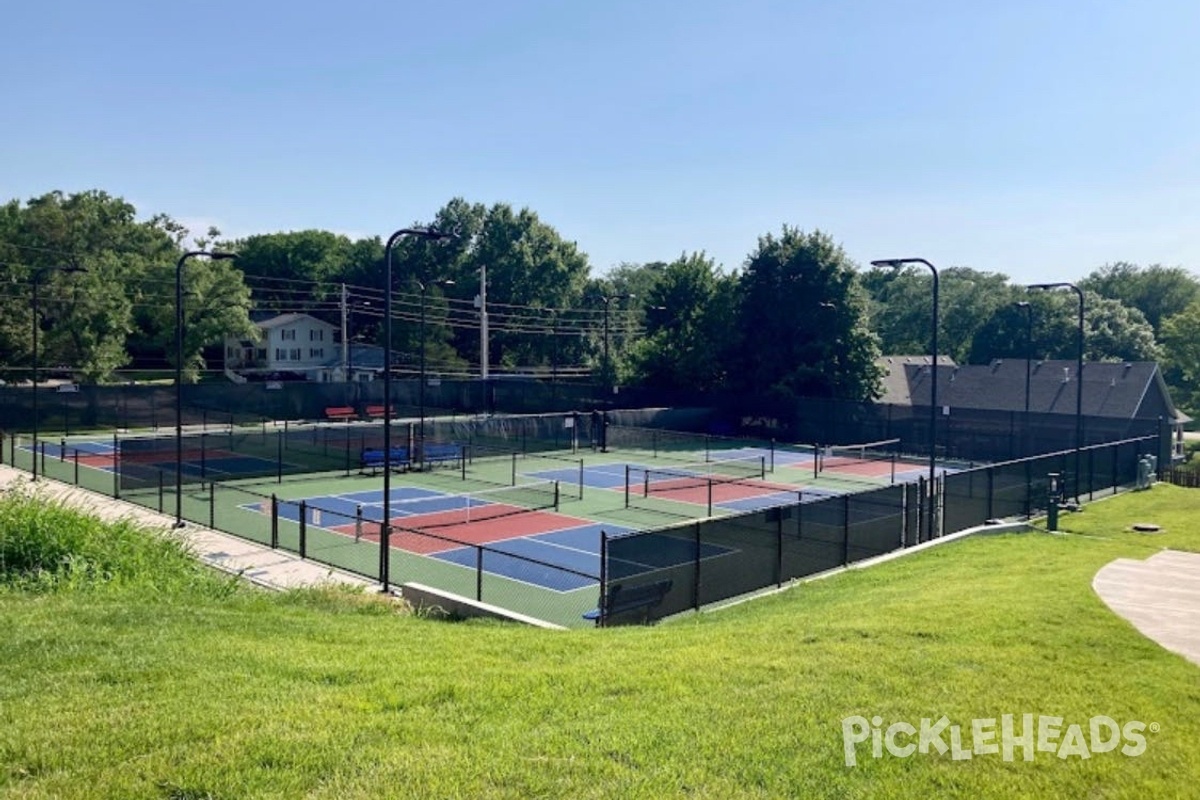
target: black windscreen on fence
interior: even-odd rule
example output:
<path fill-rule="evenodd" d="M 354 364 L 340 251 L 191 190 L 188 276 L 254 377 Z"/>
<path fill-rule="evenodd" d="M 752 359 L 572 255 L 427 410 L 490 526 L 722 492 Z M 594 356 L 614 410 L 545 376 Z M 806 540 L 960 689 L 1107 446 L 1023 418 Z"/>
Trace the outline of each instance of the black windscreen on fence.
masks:
<path fill-rule="evenodd" d="M 996 517 L 1015 518 L 1042 511 L 1049 501 L 1049 474 L 1061 475 L 1064 486 L 1073 486 L 1077 457 L 1081 472 L 1079 484 L 1086 493 L 1111 492 L 1136 481 L 1138 457 L 1159 447 L 1158 436 L 1126 441 L 960 471 L 949 471 L 935 482 L 932 500 L 923 497 L 929 485 L 922 479 L 913 482 L 688 523 L 609 539 L 604 549 L 605 592 L 613 593 L 614 608 L 623 609 L 604 621 L 609 624 L 650 621 L 891 552 L 936 537 L 979 526 Z M 642 603 L 621 605 L 621 597 L 637 597 Z"/>

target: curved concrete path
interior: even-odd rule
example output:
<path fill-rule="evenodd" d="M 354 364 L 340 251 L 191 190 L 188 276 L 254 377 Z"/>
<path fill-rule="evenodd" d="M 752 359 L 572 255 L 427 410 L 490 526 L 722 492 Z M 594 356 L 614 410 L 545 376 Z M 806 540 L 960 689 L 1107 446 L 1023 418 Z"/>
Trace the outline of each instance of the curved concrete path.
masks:
<path fill-rule="evenodd" d="M 1092 585 L 1099 597 L 1116 613 L 1131 622 L 1141 633 L 1164 647 L 1200 665 L 1200 553 L 1164 550 L 1143 561 L 1118 559 L 1102 568 L 1095 576 Z"/>

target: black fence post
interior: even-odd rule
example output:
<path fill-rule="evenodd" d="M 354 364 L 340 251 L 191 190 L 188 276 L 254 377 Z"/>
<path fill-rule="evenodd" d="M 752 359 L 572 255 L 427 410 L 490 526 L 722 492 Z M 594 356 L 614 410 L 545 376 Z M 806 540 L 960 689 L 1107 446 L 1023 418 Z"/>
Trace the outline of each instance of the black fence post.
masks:
<path fill-rule="evenodd" d="M 625 464 L 625 497 L 624 508 L 630 508 L 630 492 L 631 472 L 631 468 L 629 464 Z"/>
<path fill-rule="evenodd" d="M 694 570 L 693 605 L 696 611 L 700 611 L 701 603 L 701 523 L 697 522 L 695 525 L 694 543 L 695 547 Z"/>
<path fill-rule="evenodd" d="M 606 599 L 608 591 L 608 572 L 607 567 L 608 535 L 602 528 L 600 535 L 600 564 L 599 587 L 599 607 L 598 627 L 606 627 Z"/>
<path fill-rule="evenodd" d="M 39 442 L 40 458 L 40 469 L 43 476 L 45 475 L 46 466 L 45 465 L 45 450 L 46 442 L 43 440 Z M 38 457 L 38 453 L 34 453 L 36 459 Z"/>
<path fill-rule="evenodd" d="M 578 496 L 581 501 L 584 497 L 584 487 L 585 471 L 584 460 L 580 458 L 579 467 L 579 485 Z"/>
<path fill-rule="evenodd" d="M 161 514 L 164 509 L 164 473 L 160 468 L 158 471 L 158 510 Z"/>
<path fill-rule="evenodd" d="M 113 437 L 112 451 L 113 467 L 113 497 L 120 500 L 120 482 L 121 464 L 122 460 L 119 445 L 118 433 L 114 432 Z"/>
<path fill-rule="evenodd" d="M 202 430 L 200 437 L 200 476 L 202 481 L 206 476 L 206 445 L 207 433 Z"/>
<path fill-rule="evenodd" d="M 79 484 L 79 455 L 80 451 L 77 447 L 73 452 L 74 470 L 74 483 L 77 487 Z"/>
<path fill-rule="evenodd" d="M 483 555 L 484 549 L 482 545 L 476 545 L 477 554 L 476 563 L 476 600 L 482 603 L 483 587 Z"/>
<path fill-rule="evenodd" d="M 994 467 L 988 467 L 986 471 L 987 481 L 987 511 L 986 518 L 989 520 L 994 518 Z"/>
<path fill-rule="evenodd" d="M 277 483 L 281 485 L 282 481 L 283 467 L 282 452 L 283 438 L 280 436 L 278 431 L 276 431 L 277 445 Z"/>
<path fill-rule="evenodd" d="M 916 544 L 922 543 L 922 531 L 931 531 L 931 528 L 926 525 L 926 518 L 928 495 L 926 488 L 927 478 L 923 475 L 918 477 L 917 483 L 918 487 L 917 504 L 917 529 Z"/>
<path fill-rule="evenodd" d="M 517 452 L 512 452 L 511 483 L 512 487 L 517 485 Z"/>
<path fill-rule="evenodd" d="M 1094 466 L 1095 449 L 1089 447 L 1087 460 L 1088 472 L 1088 498 L 1091 502 L 1094 498 L 1095 471 Z"/>
<path fill-rule="evenodd" d="M 4 449 L 5 435 L 3 430 L 0 430 L 0 465 L 3 465 L 5 463 L 4 454 Z"/>
<path fill-rule="evenodd" d="M 783 528 L 784 508 L 775 508 L 776 520 L 776 546 L 777 550 L 776 567 L 776 580 L 777 588 L 781 588 L 783 581 L 784 539 Z"/>
<path fill-rule="evenodd" d="M 1113 494 L 1116 494 L 1120 483 L 1118 469 L 1119 471 L 1119 446 L 1110 447 L 1112 454 L 1112 486 Z"/>
<path fill-rule="evenodd" d="M 307 519 L 307 505 L 305 500 L 301 500 L 298 505 L 299 509 L 299 554 L 302 559 L 306 557 Z"/>
<path fill-rule="evenodd" d="M 60 454 L 59 458 L 60 462 L 65 462 L 66 456 L 65 456 L 67 444 L 65 438 L 60 438 Z"/>
<path fill-rule="evenodd" d="M 843 505 L 843 534 L 844 538 L 843 545 L 843 557 L 844 565 L 848 566 L 850 562 L 850 508 L 851 494 L 847 494 L 842 495 Z"/>
<path fill-rule="evenodd" d="M 270 545 L 272 549 L 278 549 L 279 545 L 278 528 L 278 500 L 276 494 L 272 493 L 270 500 L 271 501 L 270 520 Z"/>
<path fill-rule="evenodd" d="M 215 505 L 216 483 L 215 481 L 210 481 L 209 486 L 209 529 L 215 529 Z"/>

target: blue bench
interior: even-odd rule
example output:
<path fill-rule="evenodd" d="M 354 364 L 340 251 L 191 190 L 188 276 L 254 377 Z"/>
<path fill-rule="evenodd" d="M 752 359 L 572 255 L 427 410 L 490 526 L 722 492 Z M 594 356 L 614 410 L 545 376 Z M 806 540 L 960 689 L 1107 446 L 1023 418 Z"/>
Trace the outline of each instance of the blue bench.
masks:
<path fill-rule="evenodd" d="M 431 465 L 435 464 L 458 463 L 463 457 L 463 446 L 456 443 L 427 443 L 424 447 L 424 462 Z"/>
<path fill-rule="evenodd" d="M 610 585 L 607 594 L 601 598 L 601 607 L 584 613 L 582 618 L 594 621 L 598 626 L 602 620 L 608 621 L 620 615 L 639 614 L 641 622 L 648 623 L 650 611 L 661 604 L 673 586 L 673 580 L 665 579 L 658 582 L 628 587 L 623 584 Z"/>
<path fill-rule="evenodd" d="M 361 471 L 365 473 L 369 468 L 374 473 L 383 468 L 385 464 L 385 452 L 383 448 L 364 448 L 361 453 L 360 462 Z M 408 449 L 404 447 L 392 447 L 390 461 L 393 470 L 407 469 L 410 465 Z"/>

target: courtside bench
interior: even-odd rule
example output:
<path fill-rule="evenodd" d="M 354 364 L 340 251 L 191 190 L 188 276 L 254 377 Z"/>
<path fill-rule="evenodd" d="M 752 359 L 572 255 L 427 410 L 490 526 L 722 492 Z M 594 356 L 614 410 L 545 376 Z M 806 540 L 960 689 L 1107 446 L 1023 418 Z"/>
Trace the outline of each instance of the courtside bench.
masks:
<path fill-rule="evenodd" d="M 620 584 L 611 585 L 606 595 L 601 600 L 603 611 L 603 619 L 610 620 L 617 616 L 638 614 L 642 623 L 648 623 L 650 611 L 661 604 L 673 586 L 672 579 L 665 579 L 657 582 L 630 587 Z M 601 607 L 583 613 L 583 618 L 593 621 L 599 626 L 602 618 Z"/>
<path fill-rule="evenodd" d="M 369 468 L 374 475 L 384 467 L 385 457 L 385 452 L 383 448 L 364 448 L 361 453 L 360 462 L 360 470 L 365 474 Z M 411 467 L 408 449 L 404 447 L 391 447 L 391 469 L 396 470 L 403 470 Z"/>
<path fill-rule="evenodd" d="M 385 406 L 381 404 L 379 405 L 368 405 L 365 410 L 366 414 L 365 415 L 370 419 L 383 418 Z M 395 410 L 393 406 L 391 416 L 395 417 Z"/>
<path fill-rule="evenodd" d="M 353 407 L 347 406 L 337 406 L 333 407 L 325 407 L 324 412 L 327 419 L 333 421 L 349 421 L 357 418 L 357 413 Z"/>

